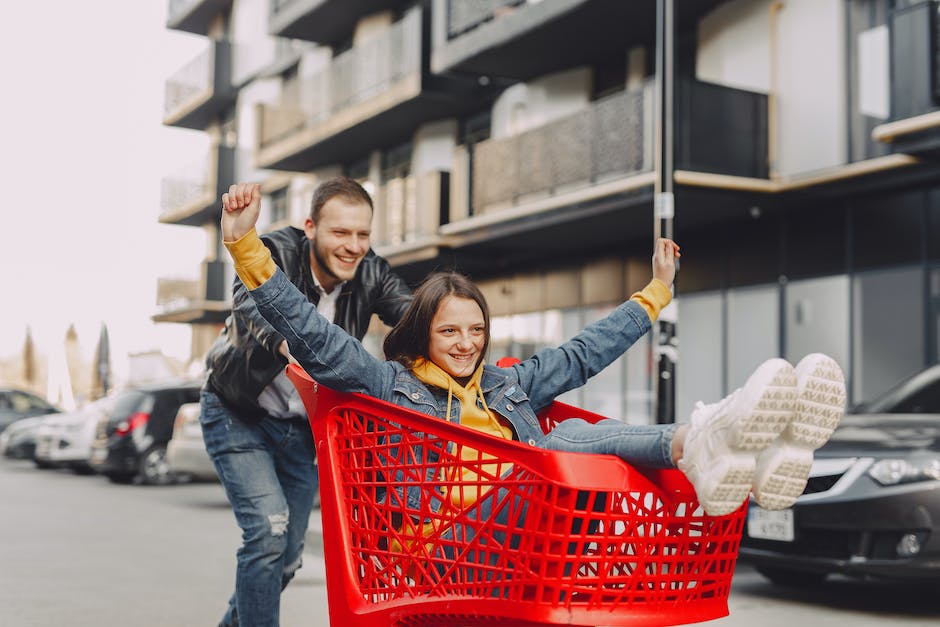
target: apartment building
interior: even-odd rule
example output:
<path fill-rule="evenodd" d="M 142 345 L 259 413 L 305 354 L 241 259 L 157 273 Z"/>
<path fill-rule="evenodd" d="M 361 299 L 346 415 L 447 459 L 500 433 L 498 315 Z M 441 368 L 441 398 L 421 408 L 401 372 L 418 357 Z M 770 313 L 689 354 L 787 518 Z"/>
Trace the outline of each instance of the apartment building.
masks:
<path fill-rule="evenodd" d="M 906 375 L 937 361 L 940 314 L 940 64 L 938 0 L 246 0 L 170 0 L 167 27 L 203 35 L 207 50 L 166 80 L 165 124 L 205 131 L 212 147 L 185 175 L 166 178 L 162 221 L 205 229 L 208 250 L 199 277 L 183 298 L 168 299 L 154 319 L 194 325 L 194 354 L 205 351 L 229 309 L 231 273 L 217 233 L 218 197 L 234 180 L 263 182 L 265 229 L 303 222 L 314 186 L 323 178 L 341 172 L 364 182 L 376 201 L 373 245 L 412 283 L 434 269 L 457 268 L 481 284 L 493 310 L 493 355 L 528 356 L 542 346 L 555 345 L 615 306 L 648 279 L 658 172 L 657 44 L 674 41 L 671 110 L 675 237 L 682 247 L 683 265 L 677 281 L 678 343 L 676 418 L 683 421 L 697 399 L 714 400 L 738 386 L 757 363 L 776 354 L 795 361 L 810 351 L 826 351 L 843 364 L 853 402 L 876 395 Z M 654 422 L 655 342 L 648 337 L 587 385 L 562 399 L 634 423 Z M 660 37 L 657 8 L 673 6 L 671 39 Z M 383 330 L 376 326 L 370 342 L 376 349 Z"/>

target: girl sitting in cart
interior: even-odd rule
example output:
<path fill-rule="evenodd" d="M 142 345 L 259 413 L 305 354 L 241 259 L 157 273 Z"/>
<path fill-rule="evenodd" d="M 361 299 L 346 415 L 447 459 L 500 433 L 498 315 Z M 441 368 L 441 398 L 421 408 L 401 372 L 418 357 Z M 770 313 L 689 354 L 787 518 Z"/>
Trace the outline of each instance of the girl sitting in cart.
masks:
<path fill-rule="evenodd" d="M 286 340 L 292 356 L 318 382 L 337 391 L 361 393 L 495 435 L 554 450 L 616 455 L 635 467 L 678 468 L 688 477 L 706 514 L 719 517 L 737 510 L 751 494 L 762 508 L 777 510 L 790 507 L 804 490 L 815 449 L 825 443 L 843 415 L 845 394 L 842 372 L 833 358 L 820 354 L 807 355 L 796 367 L 778 357 L 762 363 L 741 387 L 718 403 L 697 405 L 686 424 L 632 425 L 612 418 L 593 424 L 577 419 L 563 421 L 546 436 L 535 416 L 558 396 L 583 384 L 618 358 L 651 328 L 661 309 L 669 303 L 680 248 L 670 239 L 658 239 L 652 257 L 652 281 L 603 319 L 593 323 L 559 347 L 546 349 L 506 369 L 484 363 L 490 337 L 490 317 L 482 292 L 467 278 L 455 272 L 432 273 L 415 292 L 412 304 L 384 341 L 386 362 L 375 358 L 356 340 L 322 317 L 276 266 L 254 229 L 260 210 L 260 187 L 256 184 L 238 184 L 223 196 L 222 233 L 237 273 L 250 292 L 261 314 Z M 447 497 L 460 507 L 480 496 L 479 488 L 472 494 L 453 489 Z"/>

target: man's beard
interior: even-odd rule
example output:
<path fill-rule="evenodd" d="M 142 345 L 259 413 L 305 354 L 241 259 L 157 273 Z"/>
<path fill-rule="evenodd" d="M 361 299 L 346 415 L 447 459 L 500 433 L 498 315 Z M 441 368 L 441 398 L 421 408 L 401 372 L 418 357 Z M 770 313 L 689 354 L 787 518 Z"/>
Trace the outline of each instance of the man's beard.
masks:
<path fill-rule="evenodd" d="M 321 253 L 316 236 L 310 241 L 310 243 L 312 252 L 318 268 L 326 275 L 338 281 L 344 280 L 336 274 L 331 268 L 326 259 Z"/>

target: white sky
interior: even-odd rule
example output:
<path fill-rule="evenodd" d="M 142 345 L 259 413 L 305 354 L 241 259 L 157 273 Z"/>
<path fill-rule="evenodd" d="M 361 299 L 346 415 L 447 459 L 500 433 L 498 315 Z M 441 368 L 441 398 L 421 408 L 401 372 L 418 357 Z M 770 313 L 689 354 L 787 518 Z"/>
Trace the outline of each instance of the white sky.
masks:
<path fill-rule="evenodd" d="M 0 76 L 4 82 L 0 102 L 0 167 L 3 207 L 0 211 L 0 267 L 4 272 L 0 313 L 0 357 L 20 353 L 28 324 L 43 355 L 63 339 L 70 322 L 75 324 L 83 351 L 93 354 L 102 321 L 109 327 L 112 364 L 119 377 L 126 373 L 127 353 L 157 349 L 182 359 L 188 357 L 190 335 L 188 325 L 151 323 L 150 317 L 155 313 L 157 276 L 196 277 L 207 246 L 202 229 L 158 224 L 161 178 L 199 159 L 206 145 L 205 134 L 162 126 L 164 81 L 203 50 L 205 39 L 165 29 L 167 0 L 55 0 L 44 2 L 6 2 L 0 10 Z"/>

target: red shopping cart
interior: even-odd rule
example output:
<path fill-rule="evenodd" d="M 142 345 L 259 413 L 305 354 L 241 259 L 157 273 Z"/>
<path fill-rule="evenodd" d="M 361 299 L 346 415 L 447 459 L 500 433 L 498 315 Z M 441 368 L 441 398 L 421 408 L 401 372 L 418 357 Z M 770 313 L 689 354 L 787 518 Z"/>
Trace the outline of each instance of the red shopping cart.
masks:
<path fill-rule="evenodd" d="M 298 366 L 290 365 L 287 372 L 306 406 L 315 439 L 320 475 L 321 509 L 330 622 L 334 627 L 511 625 L 529 627 L 553 625 L 662 626 L 704 621 L 728 615 L 727 601 L 746 508 L 722 517 L 708 517 L 699 507 L 691 486 L 680 471 L 635 469 L 615 456 L 554 452 L 499 438 L 362 395 L 339 393 L 317 384 Z M 578 417 L 595 423 L 601 416 L 557 402 L 539 417 L 546 432 L 561 419 Z"/>

